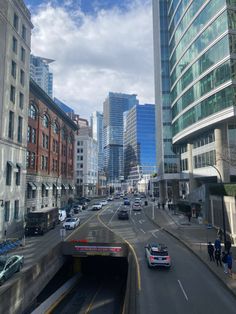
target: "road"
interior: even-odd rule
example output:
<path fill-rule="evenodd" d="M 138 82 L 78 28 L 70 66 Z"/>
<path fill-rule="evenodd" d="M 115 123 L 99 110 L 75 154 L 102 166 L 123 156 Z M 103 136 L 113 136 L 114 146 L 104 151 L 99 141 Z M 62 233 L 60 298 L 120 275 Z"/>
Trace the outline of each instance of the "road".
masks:
<path fill-rule="evenodd" d="M 170 314 L 184 313 L 199 314 L 212 313 L 217 314 L 228 313 L 235 313 L 236 305 L 236 300 L 231 294 L 208 269 L 202 262 L 177 240 L 156 227 L 145 215 L 145 206 L 141 213 L 133 212 L 130 208 L 130 217 L 129 221 L 119 221 L 117 218 L 117 209 L 122 206 L 121 202 L 115 202 L 112 208 L 108 207 L 107 211 L 103 212 L 100 217 L 105 224 L 133 245 L 139 262 L 141 277 L 140 306 L 140 314 L 160 314 Z M 157 242 L 164 243 L 168 246 L 170 254 L 172 258 L 173 267 L 169 270 L 163 269 L 148 269 L 144 255 L 144 248 L 145 244 L 151 242 Z"/>
<path fill-rule="evenodd" d="M 122 221 L 117 219 L 117 212 L 123 205 L 123 200 L 117 200 L 110 203 L 100 211 L 96 212 L 86 210 L 79 214 L 82 224 L 93 216 L 98 216 L 98 220 L 109 227 L 113 231 L 131 244 L 136 252 L 140 270 L 141 283 L 139 295 L 139 314 L 166 314 L 185 313 L 202 314 L 209 313 L 220 314 L 224 313 L 231 314 L 235 313 L 236 305 L 236 300 L 231 294 L 197 257 L 178 241 L 160 229 L 145 216 L 145 206 L 141 212 L 133 212 L 129 206 L 130 218 L 128 221 Z M 117 295 L 111 295 L 111 282 L 115 290 L 115 281 L 113 277 L 100 279 L 94 281 L 88 278 L 84 281 L 85 286 L 81 283 L 80 290 L 76 290 L 77 294 L 71 295 L 69 303 L 74 306 L 73 300 L 80 302 L 85 294 L 91 296 L 83 304 L 82 310 L 86 313 L 115 313 L 111 309 L 117 301 Z M 163 269 L 148 269 L 144 255 L 144 248 L 145 244 L 150 242 L 159 242 L 164 243 L 168 246 L 170 254 L 172 258 L 173 267 L 169 270 Z M 59 231 L 62 226 L 57 226 L 56 230 L 52 230 L 42 237 L 34 237 L 26 239 L 27 247 L 24 254 L 25 256 L 26 266 L 35 260 L 35 255 L 48 249 L 60 241 Z M 96 305 L 100 304 L 102 299 L 103 305 L 107 303 L 107 311 L 104 307 Z M 74 308 L 69 312 L 74 313 Z M 89 286 L 90 292 L 86 292 L 88 288 Z M 110 302 L 105 300 L 113 300 Z"/>

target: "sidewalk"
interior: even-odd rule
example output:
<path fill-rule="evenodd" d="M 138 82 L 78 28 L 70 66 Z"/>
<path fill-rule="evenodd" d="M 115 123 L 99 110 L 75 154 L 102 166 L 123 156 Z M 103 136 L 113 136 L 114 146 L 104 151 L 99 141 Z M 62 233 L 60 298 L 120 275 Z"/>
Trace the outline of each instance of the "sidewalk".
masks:
<path fill-rule="evenodd" d="M 152 206 L 148 206 L 145 210 L 146 215 L 152 220 L 159 226 L 161 227 L 167 232 L 176 238 L 180 241 L 192 251 L 197 257 L 203 261 L 212 273 L 214 273 L 222 283 L 228 287 L 232 293 L 236 296 L 236 247 L 233 245 L 231 249 L 233 257 L 233 266 L 232 270 L 233 274 L 232 278 L 228 275 L 223 273 L 223 267 L 219 266 L 217 267 L 216 263 L 209 261 L 207 250 L 207 244 L 210 240 L 214 244 L 215 240 L 217 237 L 217 230 L 214 228 L 210 228 L 203 224 L 199 224 L 197 218 L 191 218 L 190 224 L 188 220 L 183 214 L 178 213 L 174 214 L 167 209 L 158 209 L 155 205 L 154 214 L 153 218 L 153 210 Z"/>

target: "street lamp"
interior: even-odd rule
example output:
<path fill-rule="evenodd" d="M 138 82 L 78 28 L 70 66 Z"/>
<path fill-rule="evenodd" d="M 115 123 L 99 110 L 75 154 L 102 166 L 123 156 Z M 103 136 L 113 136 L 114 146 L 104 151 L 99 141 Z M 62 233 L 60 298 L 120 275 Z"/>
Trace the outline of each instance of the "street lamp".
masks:
<path fill-rule="evenodd" d="M 226 231 L 225 218 L 224 205 L 223 192 L 221 195 L 221 204 L 222 212 L 223 226 L 223 230 L 224 242 L 225 247 L 226 245 Z M 216 167 L 213 165 L 208 165 L 214 168 L 217 172 L 219 175 L 220 179 L 220 183 L 223 184 L 223 182 L 221 174 L 217 167 Z"/>

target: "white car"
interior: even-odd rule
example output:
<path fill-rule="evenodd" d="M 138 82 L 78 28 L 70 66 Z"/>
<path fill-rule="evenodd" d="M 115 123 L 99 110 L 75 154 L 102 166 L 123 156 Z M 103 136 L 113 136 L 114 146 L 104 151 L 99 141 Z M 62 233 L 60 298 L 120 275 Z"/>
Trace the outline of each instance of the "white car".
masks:
<path fill-rule="evenodd" d="M 71 217 L 73 218 L 67 218 L 63 224 L 63 228 L 68 229 L 74 229 L 78 226 L 80 225 L 80 218 L 76 217 Z"/>
<path fill-rule="evenodd" d="M 101 203 L 100 204 L 103 206 L 107 205 L 108 204 L 107 200 L 103 200 L 99 202 Z"/>
<path fill-rule="evenodd" d="M 160 267 L 170 268 L 171 266 L 171 258 L 169 255 L 168 250 L 166 246 L 162 244 L 158 244 L 154 243 L 156 244 L 147 244 L 145 247 L 145 255 L 148 267 L 150 268 L 153 267 L 162 266 Z"/>
<path fill-rule="evenodd" d="M 92 210 L 98 210 L 102 209 L 102 207 L 101 203 L 97 203 L 92 206 Z"/>

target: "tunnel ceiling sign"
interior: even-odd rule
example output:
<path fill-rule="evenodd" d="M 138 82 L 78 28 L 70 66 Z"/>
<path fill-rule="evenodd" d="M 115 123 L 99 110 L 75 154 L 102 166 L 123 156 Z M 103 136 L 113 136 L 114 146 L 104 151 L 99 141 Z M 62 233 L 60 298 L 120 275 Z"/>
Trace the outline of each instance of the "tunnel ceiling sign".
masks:
<path fill-rule="evenodd" d="M 119 253 L 122 251 L 122 247 L 118 246 L 85 246 L 75 245 L 75 250 L 82 253 L 86 253 L 88 255 L 112 255 L 118 253 Z"/>

